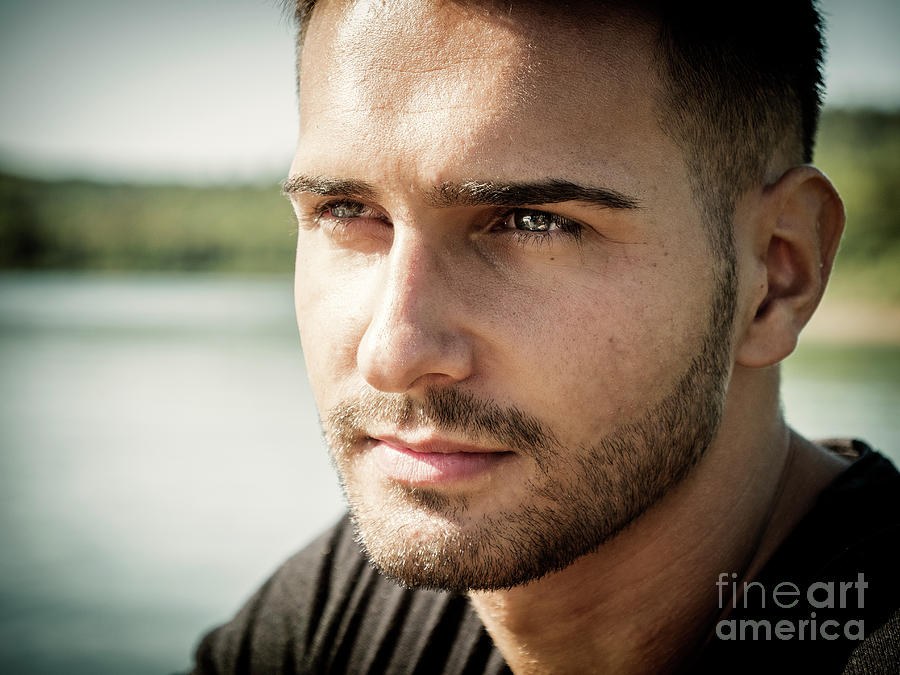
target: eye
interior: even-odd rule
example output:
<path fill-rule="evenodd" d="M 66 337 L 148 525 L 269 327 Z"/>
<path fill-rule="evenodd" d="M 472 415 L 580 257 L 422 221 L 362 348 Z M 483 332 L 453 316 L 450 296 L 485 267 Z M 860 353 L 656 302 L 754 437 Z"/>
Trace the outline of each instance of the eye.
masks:
<path fill-rule="evenodd" d="M 536 211 L 532 212 L 527 212 L 515 211 L 508 217 L 510 225 L 516 229 L 533 232 L 539 232 L 550 231 L 555 225 L 551 214 Z"/>
<path fill-rule="evenodd" d="M 525 209 L 514 209 L 504 216 L 497 229 L 504 230 L 511 230 L 523 235 L 551 236 L 554 232 L 576 236 L 582 232 L 582 226 L 570 219 L 545 211 Z"/>
<path fill-rule="evenodd" d="M 319 217 L 328 217 L 342 220 L 360 218 L 381 218 L 378 212 L 362 203 L 350 201 L 339 201 L 324 204 L 320 209 Z"/>
<path fill-rule="evenodd" d="M 390 238 L 391 223 L 383 212 L 364 203 L 345 199 L 336 199 L 319 204 L 315 209 L 313 222 L 338 246 L 356 249 L 360 247 L 370 247 L 376 243 L 381 244 Z"/>

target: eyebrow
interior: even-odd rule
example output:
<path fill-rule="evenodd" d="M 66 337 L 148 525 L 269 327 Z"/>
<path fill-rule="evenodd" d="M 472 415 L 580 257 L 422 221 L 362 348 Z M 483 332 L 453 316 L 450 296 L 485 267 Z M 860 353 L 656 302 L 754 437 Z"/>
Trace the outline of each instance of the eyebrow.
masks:
<path fill-rule="evenodd" d="M 297 174 L 289 177 L 282 184 L 282 193 L 286 195 L 302 193 L 308 193 L 325 196 L 334 196 L 374 200 L 377 194 L 376 189 L 370 184 L 364 181 Z"/>
<path fill-rule="evenodd" d="M 546 181 L 505 183 L 488 181 L 445 182 L 426 192 L 425 197 L 430 205 L 438 208 L 457 206 L 489 206 L 512 207 L 524 205 L 537 205 L 575 201 L 610 209 L 640 209 L 640 200 L 613 189 L 579 185 L 565 180 L 551 179 Z M 373 200 L 377 198 L 377 191 L 373 185 L 364 181 L 298 174 L 290 177 L 282 183 L 282 192 L 287 195 L 301 193 Z"/>
<path fill-rule="evenodd" d="M 610 209 L 635 209 L 640 207 L 639 200 L 609 188 L 583 186 L 564 180 L 551 179 L 547 181 L 503 183 L 487 181 L 468 181 L 460 183 L 443 183 L 428 195 L 429 201 L 435 206 L 441 207 L 452 206 L 498 206 L 511 207 L 529 204 L 536 205 L 573 201 L 586 203 Z"/>

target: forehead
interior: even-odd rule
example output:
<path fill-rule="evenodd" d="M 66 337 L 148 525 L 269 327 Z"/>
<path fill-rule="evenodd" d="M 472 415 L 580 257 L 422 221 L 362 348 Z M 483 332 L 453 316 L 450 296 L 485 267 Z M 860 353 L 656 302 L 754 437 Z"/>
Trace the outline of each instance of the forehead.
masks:
<path fill-rule="evenodd" d="M 497 174 L 504 167 L 515 166 L 521 180 L 531 162 L 537 173 L 562 175 L 571 170 L 598 170 L 615 165 L 620 172 L 639 161 L 665 162 L 659 129 L 655 102 L 658 83 L 652 48 L 656 27 L 646 19 L 633 14 L 592 11 L 589 15 L 550 9 L 540 4 L 424 0 L 355 1 L 321 0 L 311 17 L 301 55 L 301 116 L 300 155 L 321 161 L 338 154 L 351 155 L 389 146 L 393 158 L 416 157 L 426 173 L 435 158 L 463 160 L 470 173 Z M 634 144 L 636 137 L 648 142 Z"/>

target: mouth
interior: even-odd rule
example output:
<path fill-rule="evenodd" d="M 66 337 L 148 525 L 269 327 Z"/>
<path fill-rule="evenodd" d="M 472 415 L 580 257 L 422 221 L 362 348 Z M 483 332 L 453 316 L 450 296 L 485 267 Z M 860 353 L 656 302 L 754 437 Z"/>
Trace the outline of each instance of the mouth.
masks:
<path fill-rule="evenodd" d="M 409 485 L 436 485 L 470 481 L 488 476 L 504 464 L 514 459 L 516 453 L 502 449 L 490 449 L 433 438 L 424 439 L 414 443 L 389 436 L 369 437 L 372 454 L 376 465 L 389 480 Z"/>

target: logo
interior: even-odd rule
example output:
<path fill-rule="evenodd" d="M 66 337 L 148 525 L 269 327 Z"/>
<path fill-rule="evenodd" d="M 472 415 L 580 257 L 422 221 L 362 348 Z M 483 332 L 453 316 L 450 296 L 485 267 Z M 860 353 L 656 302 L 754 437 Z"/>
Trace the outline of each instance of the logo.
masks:
<path fill-rule="evenodd" d="M 842 639 L 862 641 L 865 636 L 863 619 L 852 618 L 842 621 L 831 618 L 819 620 L 816 610 L 863 610 L 865 605 L 865 590 L 869 587 L 863 573 L 859 573 L 855 581 L 819 581 L 802 588 L 791 582 L 782 582 L 769 589 L 757 581 L 737 583 L 738 573 L 719 573 L 717 583 L 719 610 L 724 610 L 727 604 L 734 610 L 740 603 L 745 610 L 750 607 L 765 610 L 794 610 L 791 617 L 773 621 L 766 619 L 722 619 L 717 622 L 715 632 L 720 640 L 832 640 Z M 793 618 L 796 609 L 808 608 L 808 619 Z"/>

